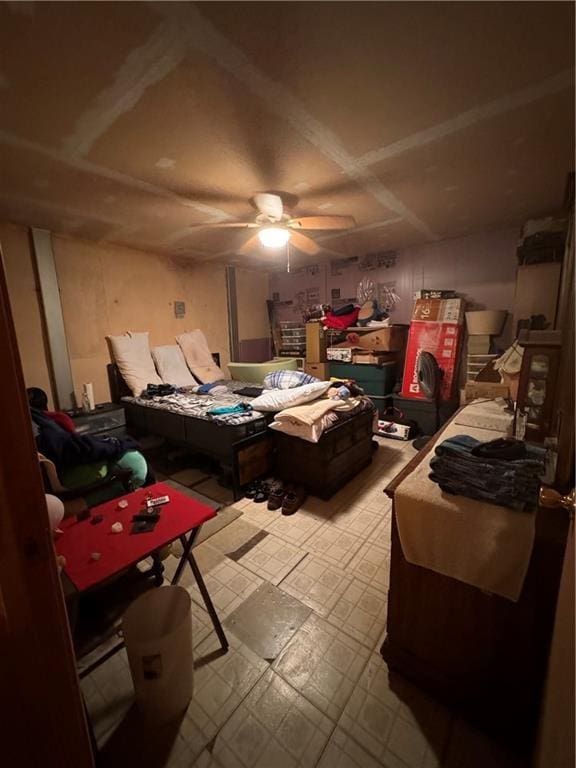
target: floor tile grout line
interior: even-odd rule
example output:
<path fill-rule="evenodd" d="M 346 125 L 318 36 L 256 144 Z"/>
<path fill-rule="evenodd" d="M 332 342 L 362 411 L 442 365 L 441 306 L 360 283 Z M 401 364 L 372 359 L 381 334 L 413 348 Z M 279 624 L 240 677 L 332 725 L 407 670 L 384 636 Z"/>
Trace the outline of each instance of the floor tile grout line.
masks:
<path fill-rule="evenodd" d="M 239 708 L 255 687 L 266 673 L 271 670 L 272 665 L 270 663 L 263 659 L 267 665 L 267 666 L 250 687 L 238 703 L 232 710 L 229 715 L 219 727 L 216 733 L 210 738 L 206 744 L 204 744 L 198 756 L 195 757 L 195 763 L 211 741 L 215 743 L 218 736 L 233 715 Z M 261 658 L 258 654 L 254 654 L 260 658 Z"/>
<path fill-rule="evenodd" d="M 333 735 L 338 727 L 338 721 L 335 722 L 330 718 L 326 715 L 330 721 L 335 724 L 330 733 L 317 759 L 310 768 L 316 768 L 319 764 L 323 756 L 327 749 Z"/>
<path fill-rule="evenodd" d="M 310 704 L 328 720 L 333 726 L 328 736 L 325 744 L 317 760 L 313 764 L 310 768 L 314 768 L 317 766 L 328 743 L 337 726 L 337 721 L 334 721 L 329 715 L 324 712 L 315 704 L 308 699 L 303 692 L 299 691 L 276 670 L 271 670 L 285 683 L 300 696 L 306 700 Z"/>
<path fill-rule="evenodd" d="M 276 586 L 280 589 L 282 584 L 299 565 L 304 562 L 304 560 L 311 554 L 302 550 L 303 552 L 303 556 L 291 569 L 282 579 Z M 288 594 L 290 593 L 285 593 Z"/>
<path fill-rule="evenodd" d="M 342 709 L 336 721 L 335 721 L 326 713 L 322 712 L 331 722 L 336 723 L 331 733 L 321 754 L 323 754 L 333 733 L 338 726 L 341 720 L 347 705 L 355 689 L 362 677 L 373 655 L 370 653 L 353 687 L 352 688 L 350 693 L 343 704 Z M 319 707 L 303 692 L 299 692 L 310 704 L 320 711 Z M 272 670 L 281 677 L 284 682 L 293 687 L 287 679 L 282 675 L 280 671 Z M 351 737 L 343 726 L 340 726 L 347 735 Z M 315 767 L 321 758 L 321 755 L 318 760 L 314 765 Z"/>

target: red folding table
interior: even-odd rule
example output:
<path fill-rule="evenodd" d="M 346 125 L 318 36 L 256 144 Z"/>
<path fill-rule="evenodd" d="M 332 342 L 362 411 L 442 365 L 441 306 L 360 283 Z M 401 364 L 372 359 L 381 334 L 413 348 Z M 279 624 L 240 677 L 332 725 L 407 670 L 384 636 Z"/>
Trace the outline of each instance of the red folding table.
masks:
<path fill-rule="evenodd" d="M 111 579 L 132 566 L 155 554 L 162 548 L 176 540 L 182 542 L 183 552 L 171 582 L 177 584 L 187 561 L 189 563 L 224 652 L 228 650 L 228 642 L 192 552 L 192 547 L 202 524 L 217 515 L 213 509 L 181 493 L 165 483 L 157 483 L 93 508 L 90 518 L 79 521 L 75 518 L 69 518 L 61 524 L 62 534 L 55 543 L 57 553 L 64 556 L 66 563 L 64 570 L 77 598 L 88 591 L 100 588 Z M 131 533 L 133 516 L 144 511 L 147 497 L 166 496 L 170 499 L 168 503 L 158 508 L 160 517 L 153 530 L 146 533 Z M 80 673 L 82 678 L 125 645 L 121 642 Z M 123 531 L 115 534 L 111 526 L 115 523 L 122 523 Z M 121 500 L 128 502 L 125 508 L 118 507 Z M 102 516 L 102 521 L 94 525 L 96 516 Z"/>

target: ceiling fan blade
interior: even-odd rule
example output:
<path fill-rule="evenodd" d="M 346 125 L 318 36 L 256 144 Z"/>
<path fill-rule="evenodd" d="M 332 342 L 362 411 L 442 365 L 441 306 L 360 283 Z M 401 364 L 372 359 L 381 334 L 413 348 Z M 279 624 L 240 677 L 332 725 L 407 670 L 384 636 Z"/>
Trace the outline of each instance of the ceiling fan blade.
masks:
<path fill-rule="evenodd" d="M 207 227 L 214 228 L 254 228 L 260 226 L 254 222 L 217 222 L 217 223 L 202 225 Z"/>
<path fill-rule="evenodd" d="M 246 254 L 250 252 L 260 244 L 259 238 L 258 237 L 258 233 L 249 238 L 247 242 L 238 249 L 238 254 Z"/>
<path fill-rule="evenodd" d="M 355 220 L 352 216 L 328 215 L 323 216 L 309 216 L 299 217 L 292 219 L 288 222 L 287 226 L 293 229 L 328 230 L 341 230 L 353 228 L 356 224 Z"/>
<path fill-rule="evenodd" d="M 283 213 L 283 203 L 281 197 L 275 194 L 267 193 L 257 193 L 253 199 L 255 205 L 259 212 L 276 220 L 281 220 Z"/>
<path fill-rule="evenodd" d="M 316 255 L 320 250 L 320 248 L 314 240 L 296 231 L 291 230 L 290 243 L 303 252 L 310 255 Z"/>

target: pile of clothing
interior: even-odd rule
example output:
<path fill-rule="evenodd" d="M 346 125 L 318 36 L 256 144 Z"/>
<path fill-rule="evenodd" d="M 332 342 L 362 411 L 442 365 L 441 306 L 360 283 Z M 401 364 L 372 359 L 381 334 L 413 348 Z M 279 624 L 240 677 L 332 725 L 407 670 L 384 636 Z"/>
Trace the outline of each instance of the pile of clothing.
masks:
<path fill-rule="evenodd" d="M 540 477 L 544 474 L 546 450 L 517 440 L 502 438 L 484 443 L 466 435 L 457 435 L 446 440 L 436 447 L 434 456 L 430 462 L 431 472 L 429 476 L 446 493 L 465 496 L 522 511 L 531 511 L 537 508 Z"/>

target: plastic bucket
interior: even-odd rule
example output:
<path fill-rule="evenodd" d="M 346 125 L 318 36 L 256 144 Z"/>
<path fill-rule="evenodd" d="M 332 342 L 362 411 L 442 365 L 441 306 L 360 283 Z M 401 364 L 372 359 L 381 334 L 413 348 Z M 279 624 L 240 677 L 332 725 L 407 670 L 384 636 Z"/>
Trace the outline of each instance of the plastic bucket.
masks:
<path fill-rule="evenodd" d="M 191 617 L 191 598 L 184 588 L 177 586 L 164 586 L 145 593 L 135 600 L 124 614 L 122 625 L 137 705 L 145 718 L 157 724 L 169 721 L 183 712 L 189 704 L 193 690 L 192 630 Z"/>
<path fill-rule="evenodd" d="M 491 335 L 498 336 L 501 332 L 508 314 L 506 310 L 482 310 L 478 311 L 470 311 L 465 313 L 468 335 Z"/>

